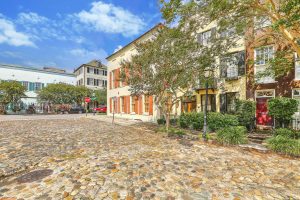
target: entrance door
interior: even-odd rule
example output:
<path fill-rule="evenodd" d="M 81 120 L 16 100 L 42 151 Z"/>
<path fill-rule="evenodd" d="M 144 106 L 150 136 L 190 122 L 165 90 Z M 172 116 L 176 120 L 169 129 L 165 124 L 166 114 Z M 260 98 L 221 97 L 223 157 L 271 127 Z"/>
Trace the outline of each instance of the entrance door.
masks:
<path fill-rule="evenodd" d="M 256 121 L 257 125 L 268 126 L 272 126 L 273 124 L 273 119 L 268 114 L 267 102 L 269 98 L 257 98 L 256 101 Z"/>

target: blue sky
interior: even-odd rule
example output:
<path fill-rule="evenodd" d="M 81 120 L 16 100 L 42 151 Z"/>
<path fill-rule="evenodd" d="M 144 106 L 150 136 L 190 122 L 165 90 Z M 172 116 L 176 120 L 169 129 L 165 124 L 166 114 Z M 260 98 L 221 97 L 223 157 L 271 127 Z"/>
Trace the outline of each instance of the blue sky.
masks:
<path fill-rule="evenodd" d="M 94 1 L 84 0 L 1 0 L 0 5 L 0 63 L 4 63 L 38 67 L 48 66 L 52 66 L 66 69 L 70 71 L 82 64 L 94 59 L 99 59 L 106 63 L 105 58 L 119 48 L 125 45 L 161 21 L 161 15 L 159 11 L 158 0 L 96 0 Z"/>

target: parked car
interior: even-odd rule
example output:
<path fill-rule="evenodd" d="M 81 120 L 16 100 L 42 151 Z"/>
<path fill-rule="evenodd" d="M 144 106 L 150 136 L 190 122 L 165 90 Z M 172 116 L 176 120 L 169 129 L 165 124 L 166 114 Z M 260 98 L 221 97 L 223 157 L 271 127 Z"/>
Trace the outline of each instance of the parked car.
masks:
<path fill-rule="evenodd" d="M 73 106 L 75 107 L 71 107 L 71 108 L 69 112 L 69 113 L 74 114 L 78 114 L 85 113 L 85 111 L 84 107 L 80 106 Z"/>
<path fill-rule="evenodd" d="M 94 108 L 94 111 L 101 113 L 106 113 L 107 111 L 107 106 L 99 106 L 101 107 Z"/>

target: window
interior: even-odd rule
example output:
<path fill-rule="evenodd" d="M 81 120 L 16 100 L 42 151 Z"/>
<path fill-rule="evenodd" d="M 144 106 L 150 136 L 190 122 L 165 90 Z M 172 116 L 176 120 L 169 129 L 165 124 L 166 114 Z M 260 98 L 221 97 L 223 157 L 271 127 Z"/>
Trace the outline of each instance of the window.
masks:
<path fill-rule="evenodd" d="M 145 113 L 149 113 L 149 96 L 147 95 L 143 96 L 146 97 L 144 99 L 144 103 Z"/>
<path fill-rule="evenodd" d="M 274 47 L 272 46 L 265 46 L 267 47 L 256 48 L 254 52 L 255 67 L 254 71 L 256 75 L 257 74 L 264 72 L 266 70 L 266 66 L 270 60 L 274 58 Z M 257 80 L 258 83 L 269 83 L 274 82 L 274 78 L 270 76 L 268 77 L 262 77 Z"/>
<path fill-rule="evenodd" d="M 208 111 L 210 111 L 215 112 L 216 110 L 216 99 L 214 94 L 208 94 L 207 110 Z M 203 112 L 205 108 L 205 101 L 206 95 L 201 95 L 201 111 Z"/>
<path fill-rule="evenodd" d="M 94 79 L 92 78 L 87 78 L 87 85 L 92 85 L 90 86 L 94 85 Z"/>
<path fill-rule="evenodd" d="M 106 76 L 107 76 L 107 71 L 105 70 L 103 70 L 103 75 Z"/>
<path fill-rule="evenodd" d="M 98 74 L 99 76 L 99 69 L 94 68 L 94 74 Z"/>
<path fill-rule="evenodd" d="M 255 29 L 260 29 L 271 26 L 272 24 L 271 20 L 269 19 L 271 18 L 265 17 L 255 17 L 254 20 L 254 25 Z"/>
<path fill-rule="evenodd" d="M 229 56 L 222 59 L 221 58 L 220 74 L 222 78 L 228 78 L 232 79 L 245 74 L 245 52 L 241 51 L 243 52 L 239 52 L 231 54 Z"/>
<path fill-rule="evenodd" d="M 138 103 L 137 105 L 138 101 L 138 97 L 136 96 L 132 96 L 131 99 L 132 100 L 131 103 L 131 108 L 132 112 L 137 113 L 138 113 Z"/>
<path fill-rule="evenodd" d="M 35 85 L 34 90 L 37 91 L 42 89 L 42 84 L 38 82 L 37 82 L 33 85 Z"/>
<path fill-rule="evenodd" d="M 27 81 L 23 81 L 22 84 L 25 88 L 27 92 L 28 90 L 29 92 L 29 82 Z"/>
<path fill-rule="evenodd" d="M 293 89 L 293 96 L 292 94 L 293 99 L 297 100 L 298 102 L 298 112 L 300 112 L 300 89 Z"/>
<path fill-rule="evenodd" d="M 201 37 L 200 35 L 201 39 L 201 44 L 205 46 L 208 45 L 209 41 L 210 43 L 211 35 L 211 31 L 210 30 L 202 33 L 201 32 Z"/>
<path fill-rule="evenodd" d="M 295 78 L 296 80 L 300 80 L 300 60 L 297 55 L 296 53 L 295 56 Z"/>
<path fill-rule="evenodd" d="M 228 92 L 230 93 L 222 94 L 220 96 L 220 111 L 226 113 L 231 113 L 236 111 L 237 96 L 239 94 L 236 92 Z"/>
<path fill-rule="evenodd" d="M 99 79 L 94 79 L 94 86 L 99 86 Z"/>
<path fill-rule="evenodd" d="M 125 112 L 125 97 L 121 97 L 121 112 Z"/>
<path fill-rule="evenodd" d="M 90 73 L 90 67 L 87 67 L 87 73 Z"/>

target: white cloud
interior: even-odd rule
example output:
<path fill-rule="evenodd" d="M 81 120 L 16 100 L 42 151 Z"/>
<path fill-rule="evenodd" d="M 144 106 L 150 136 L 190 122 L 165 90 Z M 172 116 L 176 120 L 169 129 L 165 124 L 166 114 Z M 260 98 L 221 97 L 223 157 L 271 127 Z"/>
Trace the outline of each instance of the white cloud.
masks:
<path fill-rule="evenodd" d="M 74 56 L 76 57 L 76 59 L 81 61 L 81 63 L 85 63 L 91 60 L 97 59 L 98 60 L 104 60 L 105 57 L 107 57 L 107 53 L 102 49 L 93 50 L 89 50 L 82 48 L 78 48 L 74 49 L 71 49 L 69 53 Z"/>
<path fill-rule="evenodd" d="M 15 27 L 14 23 L 8 20 L 3 18 L 3 15 L 0 15 L 0 44 L 3 43 L 5 43 L 14 46 L 28 46 L 35 47 L 35 45 L 31 40 L 31 38 L 27 34 L 20 32 L 17 31 Z"/>
<path fill-rule="evenodd" d="M 115 48 L 114 53 L 118 51 L 124 47 L 122 45 L 118 45 L 116 49 Z"/>
<path fill-rule="evenodd" d="M 88 11 L 84 10 L 74 15 L 78 17 L 80 22 L 85 24 L 89 26 L 96 31 L 104 32 L 109 33 L 119 33 L 125 36 L 130 36 L 135 35 L 140 33 L 145 26 L 144 21 L 139 17 L 121 7 L 116 6 L 112 4 L 108 4 L 101 1 L 97 2 L 92 2 L 92 8 Z"/>
<path fill-rule="evenodd" d="M 25 13 L 23 12 L 18 14 L 18 21 L 19 23 L 28 24 L 28 23 L 33 24 L 38 24 L 45 23 L 49 21 L 47 17 L 41 16 L 36 13 L 31 12 L 27 13 Z"/>

